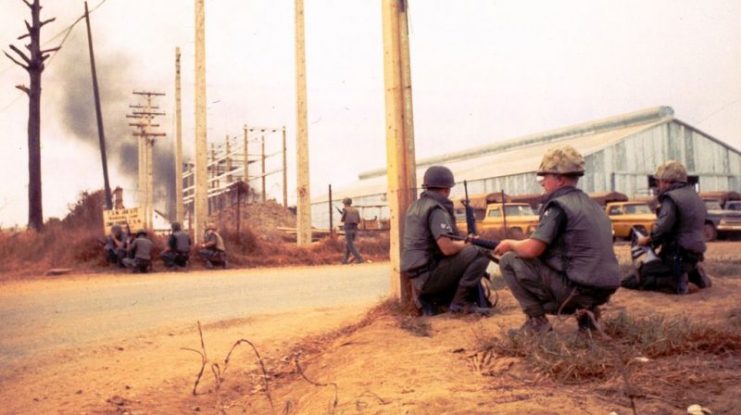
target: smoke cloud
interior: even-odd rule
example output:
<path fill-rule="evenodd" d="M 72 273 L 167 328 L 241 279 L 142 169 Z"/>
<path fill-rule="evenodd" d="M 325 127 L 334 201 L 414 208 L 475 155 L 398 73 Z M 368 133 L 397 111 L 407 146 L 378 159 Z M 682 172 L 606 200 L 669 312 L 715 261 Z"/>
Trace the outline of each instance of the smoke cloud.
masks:
<path fill-rule="evenodd" d="M 132 121 L 125 116 L 133 111 L 128 105 L 145 105 L 145 96 L 132 95 L 132 91 L 144 89 L 131 82 L 147 67 L 136 66 L 140 61 L 131 56 L 122 55 L 119 51 L 100 46 L 102 39 L 94 38 L 96 69 L 102 107 L 107 156 L 109 167 L 115 165 L 119 171 L 131 178 L 138 178 L 138 137 L 133 136 L 135 128 L 128 125 Z M 98 148 L 98 133 L 90 63 L 86 36 L 82 30 L 82 34 L 70 37 L 60 52 L 57 63 L 61 69 L 60 82 L 55 87 L 61 89 L 61 97 L 57 100 L 58 112 L 62 114 L 64 126 L 70 134 L 70 138 L 82 141 Z M 174 216 L 175 180 L 174 156 L 171 144 L 172 133 L 165 129 L 167 117 L 155 117 L 154 123 L 161 125 L 152 131 L 169 133 L 167 137 L 158 137 L 153 150 L 154 197 L 155 207 L 171 218 Z M 164 112 L 167 97 L 153 97 L 153 105 L 159 105 L 158 112 Z"/>

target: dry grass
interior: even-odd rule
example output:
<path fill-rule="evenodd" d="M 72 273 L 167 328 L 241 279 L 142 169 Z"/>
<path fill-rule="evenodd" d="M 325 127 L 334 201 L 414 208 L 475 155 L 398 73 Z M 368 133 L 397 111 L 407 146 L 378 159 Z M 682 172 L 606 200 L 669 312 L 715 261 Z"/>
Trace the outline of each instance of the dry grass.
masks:
<path fill-rule="evenodd" d="M 718 327 L 696 324 L 680 318 L 670 319 L 659 317 L 636 319 L 623 313 L 602 321 L 604 330 L 613 339 L 604 340 L 578 334 L 564 335 L 554 332 L 536 336 L 510 331 L 506 336 L 487 339 L 478 344 L 481 351 L 491 350 L 497 355 L 522 358 L 538 372 L 564 383 L 581 383 L 615 377 L 637 358 L 657 359 L 677 356 L 706 354 L 719 356 L 738 355 L 741 350 L 741 331 L 738 325 Z M 736 312 L 732 318 L 739 318 Z"/>
<path fill-rule="evenodd" d="M 102 227 L 104 203 L 103 191 L 81 193 L 78 202 L 70 206 L 68 215 L 62 220 L 52 219 L 47 222 L 43 232 L 0 230 L 0 274 L 7 278 L 42 274 L 51 268 L 70 268 L 77 272 L 103 272 L 114 269 L 107 265 L 103 249 L 105 238 Z M 333 264 L 341 261 L 344 248 L 344 238 L 326 238 L 307 247 L 299 247 L 293 242 L 285 241 L 277 230 L 278 226 L 291 226 L 295 219 L 290 211 L 273 202 L 245 206 L 240 212 L 242 219 L 238 233 L 233 212 L 228 210 L 210 219 L 221 224 L 220 231 L 225 240 L 229 261 L 232 265 L 242 267 Z M 377 261 L 388 260 L 389 241 L 387 233 L 361 232 L 355 244 L 365 258 Z M 166 242 L 166 237 L 153 235 L 154 248 L 152 254 L 155 259 L 155 268 L 160 268 L 157 259 Z M 202 266 L 193 248 L 191 265 L 197 268 Z"/>

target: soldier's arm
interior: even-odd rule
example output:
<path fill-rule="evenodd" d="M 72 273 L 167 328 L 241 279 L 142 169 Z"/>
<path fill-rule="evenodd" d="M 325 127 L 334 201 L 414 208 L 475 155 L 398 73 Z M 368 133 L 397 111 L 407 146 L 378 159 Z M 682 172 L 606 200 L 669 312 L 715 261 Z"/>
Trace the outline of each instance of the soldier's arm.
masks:
<path fill-rule="evenodd" d="M 466 244 L 465 241 L 450 239 L 447 235 L 454 233 L 449 214 L 441 209 L 434 209 L 430 214 L 428 226 L 430 227 L 430 231 L 437 244 L 438 247 L 445 256 L 450 256 L 458 253 L 463 250 Z"/>
<path fill-rule="evenodd" d="M 670 239 L 672 230 L 676 222 L 677 218 L 676 206 L 672 200 L 667 198 L 662 201 L 655 227 L 651 233 L 649 241 L 652 245 L 656 246 L 660 245 Z"/>

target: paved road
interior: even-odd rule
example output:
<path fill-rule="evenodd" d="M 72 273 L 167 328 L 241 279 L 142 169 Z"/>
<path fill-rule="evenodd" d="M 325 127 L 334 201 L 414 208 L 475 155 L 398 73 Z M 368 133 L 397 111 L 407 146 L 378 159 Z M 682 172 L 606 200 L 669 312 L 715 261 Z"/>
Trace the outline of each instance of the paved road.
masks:
<path fill-rule="evenodd" d="M 46 351 L 73 346 L 105 338 L 118 338 L 143 331 L 165 327 L 178 327 L 199 320 L 203 323 L 299 309 L 370 303 L 386 295 L 389 289 L 389 263 L 376 263 L 350 266 L 301 267 L 156 274 L 126 274 L 110 276 L 74 277 L 54 280 L 3 283 L 0 288 L 0 366 Z"/>

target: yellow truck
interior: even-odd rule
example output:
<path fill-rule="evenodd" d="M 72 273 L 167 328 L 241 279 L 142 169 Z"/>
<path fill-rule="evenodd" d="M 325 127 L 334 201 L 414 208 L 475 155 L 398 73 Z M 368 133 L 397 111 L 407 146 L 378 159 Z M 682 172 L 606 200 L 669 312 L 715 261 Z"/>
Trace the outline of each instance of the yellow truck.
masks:
<path fill-rule="evenodd" d="M 530 235 L 536 227 L 538 223 L 539 217 L 528 203 L 507 203 L 496 202 L 492 203 L 487 203 L 485 210 L 478 206 L 473 206 L 476 219 L 477 234 L 494 239 L 508 238 L 523 239 Z M 461 232 L 466 232 L 466 223 L 465 210 L 461 204 L 456 206 L 455 210 L 457 225 Z"/>
<path fill-rule="evenodd" d="M 635 227 L 644 234 L 650 233 L 654 228 L 656 221 L 656 215 L 647 202 L 633 201 L 620 201 L 618 202 L 608 202 L 605 206 L 605 210 L 612 223 L 615 238 L 630 238 L 631 234 L 631 229 Z"/>

